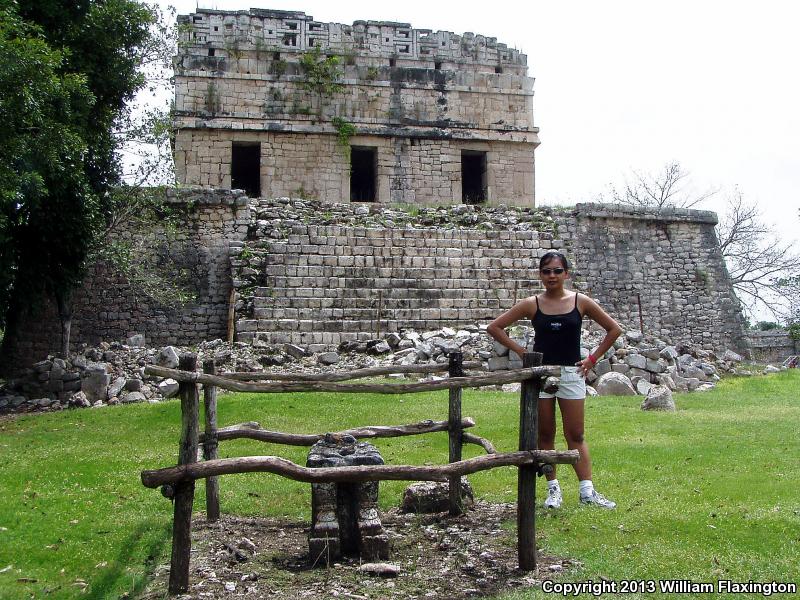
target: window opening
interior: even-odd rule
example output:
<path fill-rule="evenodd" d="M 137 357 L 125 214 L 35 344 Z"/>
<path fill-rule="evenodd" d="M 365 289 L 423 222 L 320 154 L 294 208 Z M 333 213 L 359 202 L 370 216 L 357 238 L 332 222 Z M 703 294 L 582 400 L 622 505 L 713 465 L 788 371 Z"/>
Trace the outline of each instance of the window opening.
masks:
<path fill-rule="evenodd" d="M 208 51 L 208 56 L 212 57 L 215 56 L 215 48 L 209 48 Z"/>
<path fill-rule="evenodd" d="M 487 167 L 486 152 L 465 150 L 462 150 L 461 155 L 462 187 L 462 201 L 466 204 L 477 204 L 487 201 Z"/>
<path fill-rule="evenodd" d="M 500 66 L 496 66 L 495 69 L 495 73 L 500 74 L 504 73 L 503 72 L 503 68 Z"/>
<path fill-rule="evenodd" d="M 434 66 L 436 71 L 437 70 L 441 70 L 442 66 L 442 62 L 440 61 L 435 61 Z"/>
<path fill-rule="evenodd" d="M 375 202 L 377 199 L 376 195 L 377 165 L 377 148 L 373 147 L 364 147 L 352 146 L 351 152 L 350 198 L 354 202 Z"/>
<path fill-rule="evenodd" d="M 392 58 L 390 58 L 389 61 L 389 66 L 391 67 L 395 67 L 396 65 L 396 59 Z"/>
<path fill-rule="evenodd" d="M 243 189 L 248 196 L 256 198 L 261 196 L 260 173 L 260 155 L 261 151 L 259 143 L 240 143 L 234 142 L 232 146 L 231 169 L 231 189 Z"/>

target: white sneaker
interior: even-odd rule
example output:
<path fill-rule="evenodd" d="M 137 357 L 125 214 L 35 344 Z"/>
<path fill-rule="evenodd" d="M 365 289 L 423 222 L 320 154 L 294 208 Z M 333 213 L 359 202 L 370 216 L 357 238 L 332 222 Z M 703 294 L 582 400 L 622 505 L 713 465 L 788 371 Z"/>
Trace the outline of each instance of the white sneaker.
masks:
<path fill-rule="evenodd" d="M 548 490 L 548 495 L 543 504 L 544 508 L 549 508 L 556 509 L 561 507 L 562 501 L 562 495 L 560 487 L 549 487 Z"/>
<path fill-rule="evenodd" d="M 595 490 L 592 490 L 591 494 L 586 496 L 582 495 L 580 497 L 580 503 L 594 505 L 602 508 L 611 509 L 616 508 L 616 503 L 606 498 Z"/>

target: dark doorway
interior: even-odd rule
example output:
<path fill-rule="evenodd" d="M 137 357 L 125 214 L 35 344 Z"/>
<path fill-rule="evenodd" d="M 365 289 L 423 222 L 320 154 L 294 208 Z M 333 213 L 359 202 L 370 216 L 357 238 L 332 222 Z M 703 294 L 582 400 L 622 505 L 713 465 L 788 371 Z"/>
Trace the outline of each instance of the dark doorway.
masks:
<path fill-rule="evenodd" d="M 352 146 L 351 151 L 350 199 L 355 202 L 376 202 L 377 155 L 377 149 L 373 147 L 362 147 Z"/>
<path fill-rule="evenodd" d="M 462 201 L 466 204 L 475 204 L 485 202 L 487 198 L 487 169 L 486 152 L 463 150 L 461 154 L 462 188 Z"/>
<path fill-rule="evenodd" d="M 232 149 L 231 172 L 231 189 L 243 189 L 249 197 L 260 197 L 261 193 L 260 178 L 260 144 L 256 143 L 232 143 Z"/>

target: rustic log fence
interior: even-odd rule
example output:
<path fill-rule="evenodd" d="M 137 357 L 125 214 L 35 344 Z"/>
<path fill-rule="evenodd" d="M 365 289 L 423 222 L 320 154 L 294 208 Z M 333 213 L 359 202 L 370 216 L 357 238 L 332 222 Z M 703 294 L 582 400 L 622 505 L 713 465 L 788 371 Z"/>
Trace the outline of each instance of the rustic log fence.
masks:
<path fill-rule="evenodd" d="M 251 472 L 265 472 L 308 483 L 396 480 L 449 482 L 449 512 L 454 516 L 463 512 L 460 481 L 463 475 L 504 466 L 518 466 L 518 500 L 517 504 L 518 556 L 520 570 L 536 570 L 535 519 L 535 478 L 556 463 L 577 463 L 579 456 L 577 451 L 536 450 L 538 398 L 543 378 L 557 373 L 553 367 L 541 366 L 541 354 L 525 353 L 522 368 L 502 373 L 466 376 L 463 369 L 480 367 L 482 363 L 464 363 L 460 353 L 450 353 L 449 364 L 385 367 L 311 376 L 303 374 L 227 373 L 218 375 L 213 361 L 204 361 L 202 373 L 196 372 L 197 360 L 194 354 L 182 354 L 178 370 L 154 366 L 144 368 L 147 375 L 173 378 L 179 382 L 182 420 L 178 464 L 173 467 L 141 471 L 141 481 L 147 488 L 161 487 L 162 494 L 174 500 L 173 533 L 169 594 L 188 591 L 191 519 L 196 479 L 206 479 L 206 514 L 211 522 L 220 515 L 218 476 Z M 324 434 L 295 434 L 265 430 L 255 421 L 222 428 L 217 428 L 217 388 L 242 392 L 277 393 L 319 391 L 350 393 L 400 394 L 448 389 L 449 393 L 448 419 L 395 426 L 369 426 L 346 430 L 333 435 L 351 435 L 357 439 L 417 435 L 447 430 L 449 438 L 449 464 L 434 466 L 383 465 L 307 468 L 276 456 L 255 456 L 217 459 L 217 447 L 221 441 L 244 438 L 279 444 L 309 446 L 324 438 Z M 466 387 L 480 387 L 521 381 L 519 452 L 499 453 L 488 440 L 463 431 L 475 425 L 474 419 L 462 416 L 462 390 Z M 365 383 L 357 384 L 338 383 L 351 379 L 401 373 L 433 373 L 448 371 L 448 379 L 404 384 Z M 463 443 L 478 444 L 486 451 L 486 455 L 462 460 Z M 205 432 L 199 433 L 199 383 L 204 386 Z M 203 462 L 197 462 L 200 441 L 203 449 Z"/>

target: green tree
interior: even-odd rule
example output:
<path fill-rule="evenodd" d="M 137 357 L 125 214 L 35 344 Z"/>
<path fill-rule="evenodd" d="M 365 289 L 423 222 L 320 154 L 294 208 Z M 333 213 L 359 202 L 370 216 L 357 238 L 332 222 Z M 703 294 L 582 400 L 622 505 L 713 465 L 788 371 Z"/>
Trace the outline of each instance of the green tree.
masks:
<path fill-rule="evenodd" d="M 0 67 L 0 262 L 0 318 L 7 331 L 3 344 L 13 343 L 17 327 L 31 302 L 45 294 L 55 298 L 62 324 L 62 353 L 68 351 L 71 316 L 71 294 L 83 275 L 88 251 L 110 217 L 112 189 L 120 180 L 118 140 L 113 131 L 129 102 L 146 81 L 138 68 L 149 48 L 154 13 L 147 6 L 130 0 L 63 2 L 56 0 L 0 0 L 0 50 L 4 58 Z"/>

